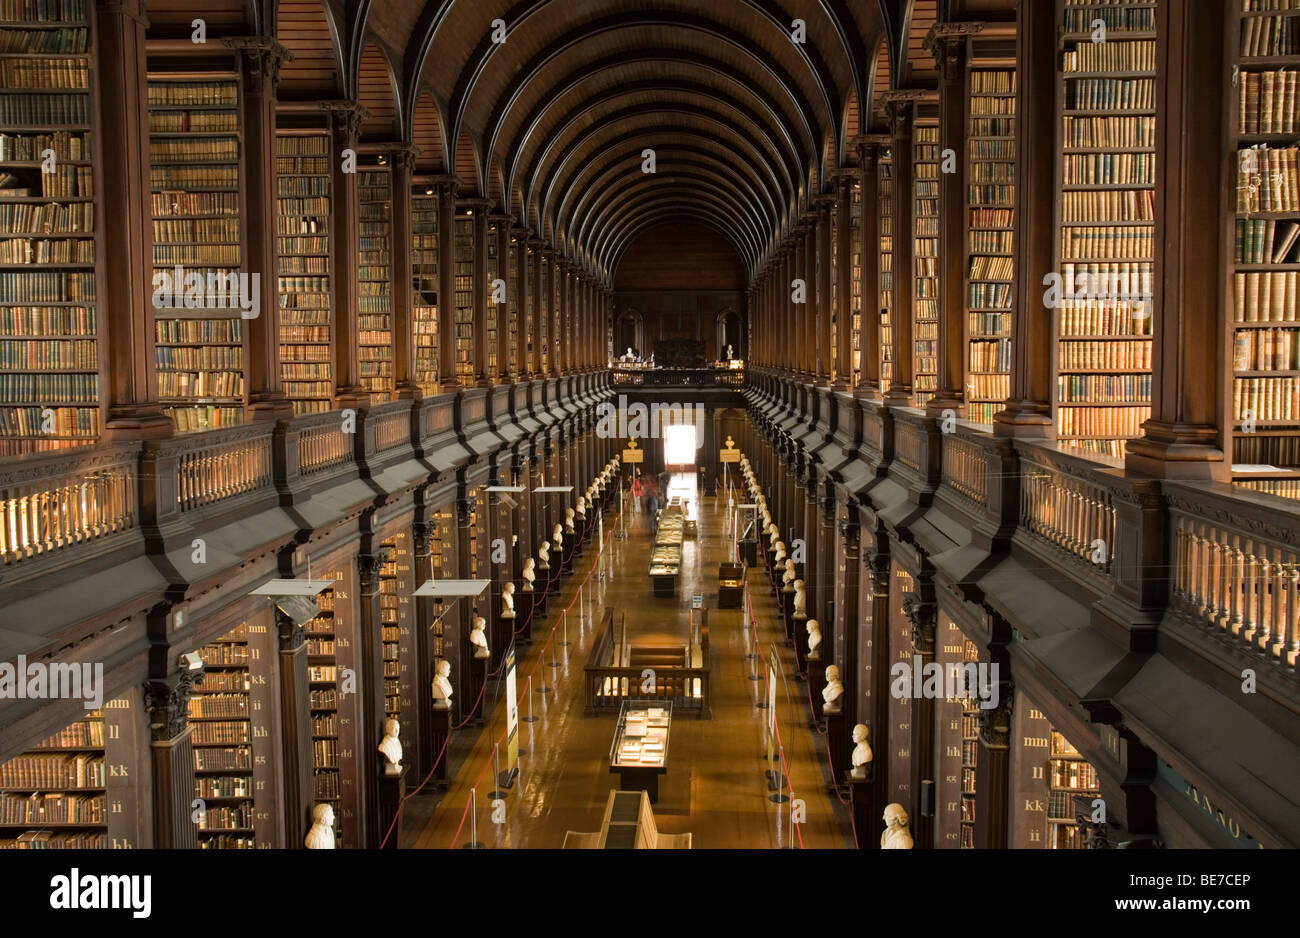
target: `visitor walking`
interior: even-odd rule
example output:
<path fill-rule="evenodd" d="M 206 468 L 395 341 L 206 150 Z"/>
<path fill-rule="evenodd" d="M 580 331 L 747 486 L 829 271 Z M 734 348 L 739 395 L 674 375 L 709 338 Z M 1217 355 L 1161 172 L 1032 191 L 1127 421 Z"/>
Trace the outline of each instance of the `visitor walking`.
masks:
<path fill-rule="evenodd" d="M 635 513 L 640 513 L 642 509 L 641 500 L 644 493 L 644 488 L 640 476 L 638 475 L 633 478 L 631 489 L 632 499 Z"/>

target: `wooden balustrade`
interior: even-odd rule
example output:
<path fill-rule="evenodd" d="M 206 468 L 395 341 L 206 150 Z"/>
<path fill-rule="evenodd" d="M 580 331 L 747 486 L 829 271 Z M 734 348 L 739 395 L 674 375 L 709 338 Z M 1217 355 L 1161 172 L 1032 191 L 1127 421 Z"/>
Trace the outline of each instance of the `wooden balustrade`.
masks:
<path fill-rule="evenodd" d="M 919 427 L 910 423 L 896 422 L 895 455 L 897 460 L 913 470 L 920 471 L 923 459 L 924 445 L 923 430 Z"/>
<path fill-rule="evenodd" d="M 679 710 L 695 711 L 702 718 L 711 717 L 711 687 L 707 645 L 699 650 L 700 666 L 655 666 L 651 677 L 644 666 L 622 666 L 615 663 L 619 644 L 625 640 L 625 621 L 616 635 L 613 609 L 606 609 L 584 668 L 586 701 L 585 715 L 594 715 L 608 711 L 617 712 L 625 699 L 671 701 L 675 712 Z"/>
<path fill-rule="evenodd" d="M 344 431 L 343 420 L 340 411 L 298 420 L 301 428 L 299 443 L 299 465 L 301 474 L 305 477 L 317 474 L 355 461 L 354 435 Z"/>
<path fill-rule="evenodd" d="M 274 425 L 270 423 L 256 423 L 249 425 L 176 438 L 165 442 L 160 448 L 160 457 L 174 456 L 176 460 L 176 505 L 183 512 L 207 506 L 273 484 L 271 447 Z"/>
<path fill-rule="evenodd" d="M 943 484 L 981 506 L 988 505 L 988 453 L 976 442 L 948 434 L 943 437 L 942 462 L 942 478 Z"/>
<path fill-rule="evenodd" d="M 0 468 L 0 559 L 8 565 L 98 539 L 136 527 L 139 515 L 137 481 L 140 443 L 118 443 L 26 457 Z"/>
<path fill-rule="evenodd" d="M 1021 503 L 1020 527 L 1035 537 L 1107 576 L 1111 576 L 1115 536 L 1115 514 L 1111 488 L 1099 481 L 1096 470 L 1090 469 L 1083 460 L 1063 459 L 1060 465 L 1045 459 L 1036 459 L 1034 453 L 1022 453 Z"/>
<path fill-rule="evenodd" d="M 1175 612 L 1212 628 L 1227 640 L 1252 648 L 1259 656 L 1276 661 L 1290 670 L 1296 667 L 1300 622 L 1300 519 L 1292 512 L 1290 530 L 1268 530 L 1268 523 L 1251 525 L 1224 520 L 1224 512 L 1205 512 L 1199 508 L 1175 507 L 1171 512 L 1171 554 L 1174 572 L 1171 603 Z M 1242 512 L 1243 523 L 1250 512 Z M 1269 512 L 1276 517 L 1277 508 Z"/>
<path fill-rule="evenodd" d="M 398 401 L 376 407 L 367 417 L 368 421 L 373 421 L 373 438 L 376 452 L 382 452 L 408 442 L 410 438 L 411 416 L 411 403 L 407 401 Z"/>
<path fill-rule="evenodd" d="M 878 453 L 883 450 L 884 436 L 884 420 L 883 413 L 878 409 L 869 409 L 864 413 L 863 424 L 863 442 L 864 446 Z"/>

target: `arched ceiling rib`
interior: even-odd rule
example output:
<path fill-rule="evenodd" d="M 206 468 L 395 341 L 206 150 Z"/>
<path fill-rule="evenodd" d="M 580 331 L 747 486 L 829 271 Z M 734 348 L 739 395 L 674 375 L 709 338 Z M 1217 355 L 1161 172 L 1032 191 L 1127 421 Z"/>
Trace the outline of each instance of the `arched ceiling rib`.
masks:
<path fill-rule="evenodd" d="M 389 49 L 402 93 L 394 108 L 397 127 L 404 132 L 421 93 L 432 91 L 442 120 L 438 133 L 450 164 L 470 135 L 480 190 L 489 171 L 497 210 L 528 211 L 522 221 L 532 233 L 550 232 L 566 255 L 595 263 L 606 278 L 627 242 L 649 222 L 675 217 L 700 219 L 725 235 L 752 272 L 808 202 L 811 171 L 844 162 L 848 128 L 867 126 L 876 49 L 883 31 L 881 2 L 864 0 L 627 0 L 349 0 L 348 61 L 360 62 L 358 38 L 371 30 Z M 417 116 L 424 139 L 434 138 L 426 97 Z M 658 173 L 641 173 L 641 150 L 655 149 Z M 792 41 L 792 20 L 804 21 L 805 41 Z M 493 33 L 496 19 L 505 22 L 505 42 Z"/>

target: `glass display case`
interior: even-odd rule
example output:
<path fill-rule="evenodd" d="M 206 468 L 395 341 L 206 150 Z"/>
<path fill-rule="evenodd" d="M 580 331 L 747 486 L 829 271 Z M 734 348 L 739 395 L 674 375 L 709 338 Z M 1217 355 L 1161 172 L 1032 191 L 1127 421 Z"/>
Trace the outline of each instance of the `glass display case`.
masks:
<path fill-rule="evenodd" d="M 652 803 L 657 801 L 658 777 L 666 773 L 668 747 L 672 713 L 671 700 L 625 700 L 621 706 L 609 757 L 611 773 L 619 774 L 621 778 L 620 787 L 624 790 L 645 790 Z"/>

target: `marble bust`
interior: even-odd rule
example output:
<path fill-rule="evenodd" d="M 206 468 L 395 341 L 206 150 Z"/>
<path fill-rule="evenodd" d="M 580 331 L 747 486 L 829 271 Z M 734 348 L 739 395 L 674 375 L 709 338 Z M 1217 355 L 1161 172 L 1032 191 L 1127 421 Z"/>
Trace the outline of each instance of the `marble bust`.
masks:
<path fill-rule="evenodd" d="M 469 638 L 470 643 L 475 646 L 474 657 L 480 659 L 489 657 L 490 653 L 485 633 L 486 620 L 480 616 L 475 616 Z"/>
<path fill-rule="evenodd" d="M 565 508 L 564 533 L 569 534 L 574 533 L 574 527 L 575 511 L 571 508 Z"/>
<path fill-rule="evenodd" d="M 783 590 L 787 592 L 794 592 L 794 583 L 796 579 L 796 575 L 792 565 L 788 563 L 784 568 L 782 575 Z"/>
<path fill-rule="evenodd" d="M 872 762 L 872 752 L 868 742 L 869 730 L 868 725 L 859 723 L 854 726 L 852 732 L 852 739 L 855 745 L 851 755 L 852 775 L 856 778 L 865 778 L 866 772 L 866 766 Z"/>
<path fill-rule="evenodd" d="M 775 555 L 774 560 L 779 565 L 784 565 L 786 558 L 786 548 L 783 541 L 777 540 L 775 547 Z"/>
<path fill-rule="evenodd" d="M 809 619 L 805 625 L 808 637 L 807 642 L 808 653 L 811 656 L 816 653 L 822 641 L 822 637 L 819 624 L 816 619 Z"/>
<path fill-rule="evenodd" d="M 398 719 L 388 718 L 384 724 L 384 735 L 377 748 L 385 758 L 385 774 L 394 775 L 400 773 L 403 751 L 399 736 L 400 726 Z"/>
<path fill-rule="evenodd" d="M 795 593 L 793 603 L 793 615 L 801 617 L 806 615 L 806 595 L 804 581 L 800 579 L 795 579 L 792 584 Z"/>
<path fill-rule="evenodd" d="M 558 550 L 562 549 L 563 543 L 563 538 L 564 530 L 561 524 L 556 524 L 553 529 L 552 536 L 552 541 L 555 549 Z"/>
<path fill-rule="evenodd" d="M 435 676 L 433 681 L 432 692 L 435 709 L 449 709 L 453 691 L 449 678 L 451 671 L 451 663 L 444 659 L 438 659 L 435 665 Z"/>
<path fill-rule="evenodd" d="M 576 513 L 577 518 L 585 520 L 587 509 L 587 497 L 586 495 L 580 496 L 577 502 Z M 588 490 L 588 495 L 590 494 L 590 490 Z"/>
<path fill-rule="evenodd" d="M 528 592 L 534 591 L 535 586 L 536 574 L 535 570 L 536 564 L 536 559 L 529 557 L 524 560 L 521 577 L 525 581 L 521 591 Z"/>
<path fill-rule="evenodd" d="M 840 705 L 840 700 L 844 691 L 839 668 L 835 665 L 831 665 L 826 668 L 825 675 L 827 683 L 822 692 L 824 707 L 831 712 L 838 712 Z"/>
<path fill-rule="evenodd" d="M 538 552 L 538 566 L 544 570 L 549 570 L 549 558 L 550 546 L 548 541 L 543 540 Z"/>
<path fill-rule="evenodd" d="M 881 849 L 912 849 L 914 843 L 908 827 L 909 817 L 901 804 L 893 803 L 885 808 L 883 815 L 886 828 L 881 837 Z"/>
<path fill-rule="evenodd" d="M 506 582 L 502 588 L 502 603 L 501 618 L 507 620 L 515 618 L 514 598 L 515 586 L 513 582 Z"/>
<path fill-rule="evenodd" d="M 312 824 L 305 838 L 305 848 L 310 849 L 335 849 L 335 837 L 333 829 L 334 815 L 331 804 L 325 803 L 317 803 L 312 809 Z"/>

